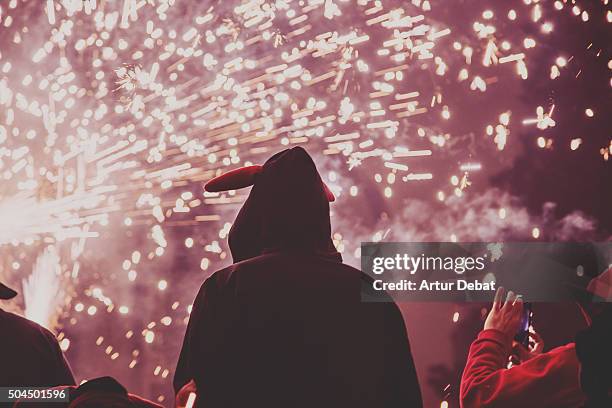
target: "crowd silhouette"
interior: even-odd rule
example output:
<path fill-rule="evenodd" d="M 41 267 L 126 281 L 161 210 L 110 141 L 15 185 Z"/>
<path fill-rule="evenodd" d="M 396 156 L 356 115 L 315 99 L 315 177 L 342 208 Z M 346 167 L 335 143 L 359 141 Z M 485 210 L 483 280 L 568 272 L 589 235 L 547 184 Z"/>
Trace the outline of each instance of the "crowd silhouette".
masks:
<path fill-rule="evenodd" d="M 229 233 L 229 244 L 234 264 L 213 274 L 203 284 L 195 300 L 174 375 L 175 407 L 237 407 L 254 406 L 279 407 L 423 407 L 421 393 L 404 321 L 396 304 L 389 298 L 384 302 L 362 302 L 361 289 L 370 279 L 360 271 L 343 263 L 331 240 L 329 205 L 335 196 L 323 182 L 310 155 L 299 146 L 275 154 L 262 165 L 237 169 L 211 180 L 205 187 L 208 191 L 224 191 L 253 186 Z M 610 407 L 611 319 L 607 302 L 584 311 L 591 324 L 587 330 L 578 334 L 576 342 L 543 353 L 542 341 L 533 330 L 526 347 L 513 340 L 522 314 L 523 303 L 519 295 L 499 289 L 483 329 L 471 346 L 461 384 L 461 407 Z M 44 402 L 48 407 L 159 407 L 158 404 L 132 394 L 112 377 L 95 378 L 78 385 L 53 333 L 35 323 L 0 308 L 0 387 L 44 387 L 67 391 L 65 402 Z M 610 280 L 610 271 L 596 278 L 591 289 L 601 291 Z M 0 283 L 0 299 L 13 299 L 17 292 Z M 24 398 L 13 403 L 15 407 L 44 406 Z"/>

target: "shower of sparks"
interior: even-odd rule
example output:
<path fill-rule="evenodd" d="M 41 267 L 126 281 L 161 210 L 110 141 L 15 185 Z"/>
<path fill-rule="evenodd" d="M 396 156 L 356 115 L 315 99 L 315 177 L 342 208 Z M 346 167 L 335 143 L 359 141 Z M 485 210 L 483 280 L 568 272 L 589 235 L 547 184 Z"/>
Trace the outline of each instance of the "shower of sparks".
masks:
<path fill-rule="evenodd" d="M 84 209 L 95 208 L 101 200 L 100 191 L 109 189 L 105 187 L 101 189 L 93 189 L 86 193 L 73 194 L 59 199 L 45 200 L 36 199 L 31 191 L 20 191 L 16 195 L 1 199 L 0 204 L 0 245 L 10 243 L 16 245 L 20 243 L 31 244 L 37 239 L 44 235 L 49 235 L 60 241 L 68 238 L 87 237 L 98 237 L 98 232 L 88 232 L 88 225 L 94 222 L 105 222 L 107 215 L 105 211 L 101 212 L 95 210 L 86 215 Z"/>
<path fill-rule="evenodd" d="M 44 251 L 36 260 L 32 273 L 27 279 L 23 279 L 23 292 L 25 303 L 25 316 L 29 319 L 36 322 L 45 327 L 53 327 L 53 323 L 56 316 L 57 309 L 60 304 L 63 291 L 60 286 L 61 266 L 59 255 L 54 247 L 48 247 Z"/>
<path fill-rule="evenodd" d="M 435 1 L 259 0 L 236 2 L 144 1 L 48 0 L 44 2 L 0 1 L 0 249 L 6 252 L 49 243 L 68 246 L 64 276 L 51 264 L 48 249 L 37 262 L 32 275 L 24 284 L 27 311 L 46 321 L 49 299 L 36 300 L 46 281 L 71 280 L 75 288 L 63 317 L 74 326 L 84 313 L 92 318 L 100 311 L 130 316 L 135 308 L 97 284 L 98 276 L 82 277 L 80 259 L 87 239 L 101 240 L 119 231 L 144 231 L 150 242 L 136 244 L 115 271 L 102 272 L 126 285 L 139 283 L 146 274 L 137 268 L 145 262 L 152 263 L 168 251 L 168 229 L 201 225 L 220 227 L 203 238 L 186 237 L 185 248 L 204 253 L 198 265 L 206 272 L 228 256 L 222 245 L 230 227 L 222 207 L 242 202 L 246 192 L 204 193 L 201 184 L 224 170 L 259 162 L 282 148 L 299 145 L 342 164 L 342 168 L 324 176 L 338 197 L 360 197 L 360 188 L 346 184 L 351 172 L 364 167 L 388 200 L 406 194 L 406 183 L 432 183 L 444 177 L 433 200 L 444 203 L 448 197 L 460 198 L 473 182 L 471 174 L 486 171 L 486 165 L 467 153 L 440 178 L 433 165 L 436 155 L 464 143 L 466 135 L 452 134 L 444 124 L 454 119 L 457 98 L 448 98 L 446 90 L 451 87 L 465 99 L 490 95 L 502 83 L 529 78 L 529 56 L 538 49 L 538 37 L 555 31 L 554 15 L 546 15 L 537 0 L 517 1 L 514 9 L 483 9 L 468 28 L 435 17 Z M 516 128 L 535 126 L 541 133 L 555 126 L 555 106 L 529 106 L 530 115 L 518 117 L 496 95 L 487 101 L 498 109 L 488 125 L 474 131 L 500 155 L 506 151 Z M 179 299 L 157 319 L 126 331 L 123 341 L 141 344 L 125 355 L 106 342 L 103 332 L 96 342 L 110 358 L 134 369 L 148 345 L 158 342 L 157 330 L 188 319 L 190 299 Z M 546 82 L 569 74 L 572 56 L 559 55 L 552 63 Z M 553 6 L 558 13 L 571 13 L 585 23 L 594 17 L 573 2 L 556 1 Z M 148 284 L 157 291 L 170 292 L 173 279 L 156 277 Z M 154 376 L 167 383 L 171 363 L 155 366 Z M 609 160 L 612 144 L 594 152 L 593 160 Z M 72 344 L 65 333 L 78 331 L 72 326 L 58 336 L 65 351 Z M 544 134 L 533 141 L 543 148 L 551 147 L 552 140 Z M 519 22 L 535 28 L 524 36 L 515 28 Z M 10 270 L 26 274 L 22 261 L 13 261 Z M 583 107 L 586 120 L 600 114 L 589 107 Z M 583 140 L 576 136 L 567 148 L 578 150 Z M 338 233 L 335 242 L 342 251 L 346 246 Z M 43 20 L 28 21 L 28 17 L 43 15 Z M 534 226 L 533 237 L 538 238 L 541 230 Z"/>

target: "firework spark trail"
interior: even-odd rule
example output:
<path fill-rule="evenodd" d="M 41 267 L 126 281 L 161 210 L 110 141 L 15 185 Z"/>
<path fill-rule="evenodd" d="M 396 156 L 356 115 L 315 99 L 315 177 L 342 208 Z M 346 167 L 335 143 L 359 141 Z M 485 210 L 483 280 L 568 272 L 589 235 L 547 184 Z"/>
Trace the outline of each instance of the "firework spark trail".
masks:
<path fill-rule="evenodd" d="M 61 261 L 59 255 L 54 247 L 48 246 L 36 260 L 32 273 L 22 281 L 23 294 L 25 302 L 25 316 L 29 319 L 47 328 L 53 328 L 54 324 L 64 291 L 61 288 Z"/>
<path fill-rule="evenodd" d="M 78 161 L 73 174 L 66 175 L 69 191 L 76 176 L 82 179 L 83 165 L 95 165 L 94 176 L 83 182 L 89 185 L 100 185 L 117 173 L 139 166 L 138 153 L 146 153 L 147 169 L 134 171 L 129 177 L 134 181 L 147 180 L 140 185 L 148 191 L 156 187 L 148 181 L 152 179 L 165 188 L 171 187 L 173 181 L 199 181 L 212 176 L 219 167 L 242 162 L 238 150 L 249 158 L 248 149 L 238 144 L 261 144 L 283 135 L 279 144 L 307 143 L 311 137 L 320 138 L 336 123 L 341 124 L 366 122 L 366 118 L 376 118 L 365 126 L 369 129 L 382 129 L 387 137 L 394 137 L 399 123 L 378 117 L 386 114 L 379 100 L 393 94 L 394 87 L 385 81 L 374 81 L 370 111 L 355 111 L 349 97 L 344 97 L 338 111 L 326 112 L 334 100 L 325 100 L 326 88 L 321 84 L 335 78 L 330 89 L 335 90 L 346 70 L 356 65 L 361 73 L 371 70 L 364 60 L 355 58 L 358 44 L 365 45 L 369 39 L 368 34 L 358 35 L 354 29 L 343 35 L 329 31 L 312 34 L 313 26 L 305 22 L 319 8 L 325 8 L 326 18 L 333 18 L 338 10 L 334 4 L 314 2 L 296 12 L 286 4 L 270 5 L 251 2 L 235 8 L 236 19 L 244 23 L 244 31 L 232 20 L 225 19 L 216 30 L 206 30 L 206 43 L 216 43 L 231 39 L 222 49 L 229 55 L 223 65 L 211 54 L 196 48 L 201 37 L 195 27 L 187 28 L 180 39 L 190 47 L 182 49 L 173 41 L 178 34 L 157 29 L 151 19 L 146 23 L 145 49 L 165 43 L 165 50 L 148 72 L 138 65 L 117 69 L 117 88 L 129 91 L 129 106 L 115 105 L 114 112 L 125 119 L 123 127 L 104 121 L 109 109 L 104 101 L 95 111 L 87 109 L 80 120 L 72 119 L 70 126 L 79 136 L 68 135 L 69 151 L 54 150 L 53 163 L 62 167 L 71 160 Z M 423 15 L 409 17 L 401 8 L 388 12 L 379 7 L 365 8 L 364 14 L 370 16 L 367 25 L 377 25 L 394 30 L 395 40 L 385 42 L 378 54 L 387 55 L 394 51 L 392 65 L 374 73 L 375 78 L 384 74 L 385 80 L 400 80 L 408 64 L 394 65 L 414 53 L 421 59 L 432 57 L 433 42 L 417 40 L 413 48 L 413 38 L 423 37 L 429 32 L 431 38 L 439 38 L 450 33 L 448 29 L 435 31 L 425 24 L 413 25 L 423 19 Z M 8 88 L 5 80 L 1 95 L 10 112 L 13 97 L 19 110 L 43 118 L 46 128 L 51 130 L 46 144 L 53 147 L 57 142 L 58 117 L 70 115 L 85 92 L 73 85 L 61 89 L 57 85 L 70 83 L 76 78 L 68 62 L 61 60 L 53 86 L 46 78 L 38 82 L 41 90 L 50 89 L 50 99 L 59 104 L 41 105 Z M 285 10 L 291 26 L 300 26 L 285 36 L 300 38 L 299 48 L 277 48 L 274 56 L 258 60 L 248 58 L 249 49 L 271 39 L 270 27 L 276 13 Z M 74 44 L 75 50 L 85 53 L 89 46 L 102 47 L 102 59 L 93 60 L 94 66 L 102 67 L 102 60 L 117 60 L 117 53 L 101 41 L 117 23 L 117 12 L 108 10 L 102 25 L 102 12 L 95 13 L 96 29 L 101 38 L 78 39 Z M 171 81 L 177 81 L 177 72 L 203 55 L 205 70 L 221 70 L 210 83 L 192 78 L 181 84 L 169 87 L 156 79 L 160 71 L 160 63 L 173 57 L 181 58 L 165 67 Z M 58 31 L 33 57 L 34 62 L 44 63 L 56 47 L 65 47 L 65 40 L 72 35 L 73 25 L 70 20 L 61 20 Z M 325 153 L 351 155 L 360 161 L 370 157 L 384 157 L 393 154 L 384 149 L 374 149 L 367 152 L 353 151 L 356 140 L 330 144 Z M 95 3 L 63 4 L 67 17 L 82 12 L 90 15 L 97 8 Z M 320 73 L 314 73 L 296 62 L 309 55 L 326 60 Z M 26 189 L 36 188 L 38 184 L 31 175 L 33 169 L 22 160 L 12 166 L 10 177 L 24 168 L 30 175 Z M 125 2 L 121 24 L 123 28 L 139 16 L 133 3 Z M 426 112 L 417 108 L 418 100 L 405 105 L 393 104 L 397 115 Z M 194 19 L 200 31 L 220 19 L 209 13 Z M 150 133 L 155 122 L 161 122 L 162 127 L 157 141 L 135 135 Z M 289 92 L 305 90 L 310 97 L 291 100 L 286 90 L 289 81 Z M 103 101 L 108 92 L 101 81 L 95 98 Z M 89 133 L 90 118 L 99 121 L 101 132 Z M 204 141 L 178 133 L 189 133 L 192 128 L 205 135 Z M 260 157 L 271 149 L 263 145 L 249 149 Z M 252 27 L 256 27 L 254 35 L 245 40 L 236 38 Z M 154 168 L 161 160 L 181 163 L 177 166 Z M 47 12 L 51 25 L 58 19 L 49 2 Z M 49 169 L 41 168 L 47 178 L 63 184 Z M 168 8 L 160 6 L 156 11 L 161 21 Z M 245 69 L 249 71 L 245 80 L 234 79 Z M 21 83 L 29 86 L 34 80 L 28 74 Z M 142 50 L 136 50 L 133 59 L 144 59 Z M 126 40 L 118 39 L 118 49 L 126 48 Z M 120 140 L 103 149 L 104 142 L 116 140 L 118 135 Z M 55 112 L 62 101 L 68 110 Z M 36 131 L 29 131 L 28 138 L 35 139 Z M 101 68 L 95 79 L 105 76 Z M 191 107 L 204 98 L 204 105 Z M 413 28 L 402 34 L 398 28 Z M 402 99 L 404 94 L 396 93 L 394 99 Z M 10 72 L 10 61 L 2 68 Z M 231 59 L 232 52 L 241 54 Z M 152 113 L 144 117 L 145 109 Z"/>
<path fill-rule="evenodd" d="M 0 200 L 0 245 L 11 243 L 15 245 L 22 243 L 31 244 L 42 236 L 49 235 L 60 241 L 71 238 L 88 237 L 97 237 L 98 233 L 83 231 L 83 226 L 106 218 L 106 212 L 98 213 L 94 212 L 87 215 L 80 215 L 78 211 L 89 208 L 96 208 L 99 202 L 103 201 L 100 190 L 108 190 L 108 186 L 103 188 L 91 191 L 87 194 L 75 194 L 59 199 L 40 202 L 31 192 L 21 192 L 13 196 Z"/>
<path fill-rule="evenodd" d="M 80 182 L 93 187 L 127 176 L 142 190 L 168 190 L 176 182 L 197 182 L 209 178 L 222 167 L 259 160 L 271 151 L 271 140 L 282 146 L 299 143 L 316 145 L 327 155 L 346 155 L 350 169 L 376 157 L 395 172 L 407 172 L 399 179 L 405 181 L 432 179 L 431 173 L 408 174 L 409 165 L 392 162 L 414 148 L 404 143 L 391 148 L 398 132 L 405 133 L 400 119 L 437 111 L 447 120 L 451 111 L 437 91 L 429 104 L 425 102 L 432 91 L 410 89 L 416 85 L 403 79 L 431 59 L 437 76 L 447 75 L 449 51 L 437 55 L 436 42 L 453 33 L 449 28 L 426 23 L 425 15 L 431 8 L 430 2 L 415 2 L 405 8 L 384 8 L 381 3 L 360 1 L 357 15 L 349 14 L 349 19 L 364 19 L 365 26 L 336 31 L 312 24 L 319 12 L 328 21 L 342 18 L 341 2 L 246 2 L 230 10 L 209 8 L 193 19 L 194 26 L 183 28 L 183 34 L 160 27 L 171 12 L 172 2 L 164 2 L 155 8 L 150 4 L 125 1 L 121 11 L 93 2 L 46 3 L 49 23 L 58 27 L 43 47 L 34 52 L 33 62 L 46 64 L 53 54 L 71 46 L 83 56 L 93 53 L 91 63 L 97 70 L 93 84 L 100 86 L 92 98 L 101 102 L 96 108 L 83 111 L 77 100 L 92 97 L 76 85 L 71 63 L 62 57 L 52 80 L 41 79 L 37 88 L 48 93 L 53 103 L 43 104 L 9 88 L 6 81 L 0 91 L 4 104 L 42 118 L 50 132 L 46 145 L 56 147 L 58 118 L 73 118 L 65 141 L 68 151 L 54 150 L 53 164 L 63 166 L 71 160 L 77 162 L 70 171 L 81 175 L 84 166 L 92 175 Z M 485 42 L 483 67 L 502 63 L 522 63 L 526 54 L 514 52 L 507 44 L 496 45 L 495 27 L 487 22 L 492 16 L 490 11 L 483 13 L 483 22 L 473 23 L 476 34 Z M 105 66 L 126 57 L 136 62 L 117 69 L 116 91 L 125 94 L 114 104 Z M 127 38 L 118 36 L 146 18 L 144 48 L 133 48 Z M 78 34 L 72 20 L 59 18 L 64 13 L 69 18 L 83 13 L 94 17 L 87 38 L 71 38 Z M 423 147 L 428 141 L 435 147 L 443 147 L 450 135 L 434 135 L 426 128 L 419 128 L 416 146 Z M 348 71 L 358 85 L 369 80 L 372 89 L 346 97 Z M 23 169 L 30 174 L 26 190 L 38 187 L 31 174 L 36 170 L 22 160 L 11 166 L 11 177 Z M 468 67 L 477 48 L 455 42 L 453 47 L 464 56 Z M 487 85 L 480 75 L 473 75 L 471 89 L 485 91 Z M 36 83 L 30 74 L 22 79 L 24 87 Z M 71 188 L 77 176 L 68 173 L 66 187 Z M 282 36 L 274 27 L 275 23 L 288 27 Z M 367 50 L 375 50 L 377 61 L 369 61 Z M 48 169 L 42 169 L 48 178 L 59 178 Z M 273 51 L 257 59 L 262 47 Z M 470 75 L 462 72 L 458 79 L 470 82 Z M 342 140 L 344 128 L 354 137 Z M 124 211 L 134 204 L 122 199 Z M 9 61 L 2 68 L 8 73 L 12 69 Z M 36 138 L 36 131 L 29 131 L 28 138 Z"/>

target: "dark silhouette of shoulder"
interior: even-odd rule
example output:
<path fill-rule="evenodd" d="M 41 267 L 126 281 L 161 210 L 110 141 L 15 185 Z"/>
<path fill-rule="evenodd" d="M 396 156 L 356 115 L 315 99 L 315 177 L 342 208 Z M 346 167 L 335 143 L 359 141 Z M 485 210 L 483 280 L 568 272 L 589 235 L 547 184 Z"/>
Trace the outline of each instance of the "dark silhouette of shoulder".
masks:
<path fill-rule="evenodd" d="M 69 366 L 65 360 L 55 336 L 48 330 L 36 323 L 13 313 L 7 312 L 0 309 L 0 330 L 2 334 L 0 338 L 0 359 L 3 363 L 0 372 L 0 386 L 44 386 L 73 385 L 75 381 Z"/>

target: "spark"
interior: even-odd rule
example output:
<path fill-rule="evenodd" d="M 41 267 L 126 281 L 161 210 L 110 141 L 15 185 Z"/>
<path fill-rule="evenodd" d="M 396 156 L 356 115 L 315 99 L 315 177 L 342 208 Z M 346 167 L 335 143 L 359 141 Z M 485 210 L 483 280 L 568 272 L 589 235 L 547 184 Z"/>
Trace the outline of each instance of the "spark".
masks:
<path fill-rule="evenodd" d="M 22 282 L 23 292 L 25 303 L 25 316 L 29 319 L 45 327 L 50 328 L 54 327 L 57 310 L 64 292 L 61 288 L 61 262 L 57 250 L 52 246 L 48 246 L 36 260 L 32 273 Z"/>

